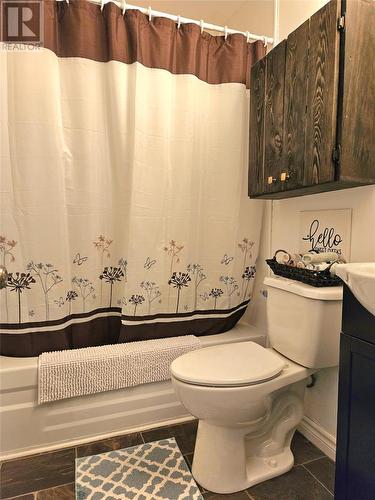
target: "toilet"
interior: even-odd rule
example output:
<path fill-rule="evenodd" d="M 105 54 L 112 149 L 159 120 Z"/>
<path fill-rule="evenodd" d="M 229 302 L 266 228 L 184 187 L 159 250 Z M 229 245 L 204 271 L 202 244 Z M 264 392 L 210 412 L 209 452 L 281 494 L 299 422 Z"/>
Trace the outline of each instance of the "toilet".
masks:
<path fill-rule="evenodd" d="M 239 342 L 203 348 L 186 354 L 176 359 L 171 365 L 171 378 L 175 390 L 185 408 L 199 420 L 192 470 L 193 476 L 201 486 L 210 491 L 223 494 L 234 493 L 286 472 L 293 467 L 294 459 L 290 446 L 293 435 L 304 414 L 304 392 L 310 376 L 319 369 L 338 365 L 342 296 L 342 287 L 317 288 L 284 278 L 267 277 L 264 282 L 268 289 L 267 308 L 268 334 L 271 347 L 265 348 L 253 342 Z"/>

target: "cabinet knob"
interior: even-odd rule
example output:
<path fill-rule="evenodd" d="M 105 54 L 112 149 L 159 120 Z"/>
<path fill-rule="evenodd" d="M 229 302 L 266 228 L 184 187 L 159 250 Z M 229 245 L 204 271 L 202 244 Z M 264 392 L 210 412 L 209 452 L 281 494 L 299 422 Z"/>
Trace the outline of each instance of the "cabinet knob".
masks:
<path fill-rule="evenodd" d="M 286 172 L 282 172 L 280 175 L 280 181 L 283 182 L 287 182 L 291 177 L 291 173 Z"/>
<path fill-rule="evenodd" d="M 267 180 L 267 182 L 269 185 L 274 183 L 277 182 L 277 179 L 272 176 L 269 176 Z"/>

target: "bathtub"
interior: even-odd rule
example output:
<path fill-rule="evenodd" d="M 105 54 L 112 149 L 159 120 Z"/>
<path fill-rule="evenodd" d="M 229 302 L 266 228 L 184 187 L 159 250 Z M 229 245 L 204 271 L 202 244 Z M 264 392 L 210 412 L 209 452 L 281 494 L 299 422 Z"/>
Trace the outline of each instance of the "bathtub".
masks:
<path fill-rule="evenodd" d="M 37 366 L 38 358 L 12 358 L 0 356 L 0 459 L 3 460 L 80 444 L 130 432 L 186 421 L 192 418 L 181 405 L 174 392 L 170 381 L 154 383 L 88 396 L 74 398 L 41 405 L 37 405 Z M 264 344 L 265 337 L 258 329 L 245 323 L 239 323 L 231 330 L 222 334 L 200 337 L 204 346 L 250 340 Z"/>

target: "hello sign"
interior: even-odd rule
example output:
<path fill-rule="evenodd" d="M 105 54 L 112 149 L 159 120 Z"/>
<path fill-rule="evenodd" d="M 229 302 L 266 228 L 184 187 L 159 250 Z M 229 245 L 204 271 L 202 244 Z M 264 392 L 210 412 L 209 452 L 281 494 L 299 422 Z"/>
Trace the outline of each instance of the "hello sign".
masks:
<path fill-rule="evenodd" d="M 337 210 L 326 210 L 306 211 L 300 212 L 300 237 L 299 252 L 305 253 L 311 250 L 315 250 L 319 252 L 335 252 L 349 262 L 350 256 L 352 209 L 339 209 Z"/>

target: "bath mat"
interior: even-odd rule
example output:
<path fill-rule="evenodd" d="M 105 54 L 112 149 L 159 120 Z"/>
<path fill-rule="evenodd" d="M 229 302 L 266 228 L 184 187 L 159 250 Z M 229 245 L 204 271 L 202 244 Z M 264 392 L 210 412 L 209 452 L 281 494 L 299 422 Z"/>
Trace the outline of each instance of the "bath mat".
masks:
<path fill-rule="evenodd" d="M 123 449 L 76 459 L 76 500 L 122 500 L 126 499 L 133 500 L 204 500 L 195 482 L 174 438 L 170 438 Z"/>
<path fill-rule="evenodd" d="M 157 339 L 119 344 L 43 353 L 39 357 L 38 382 L 38 400 L 39 404 L 78 396 L 87 395 L 134 386 L 147 383 L 163 381 L 170 379 L 170 364 L 176 358 L 190 351 L 201 347 L 201 340 L 191 335 L 177 337 Z"/>

